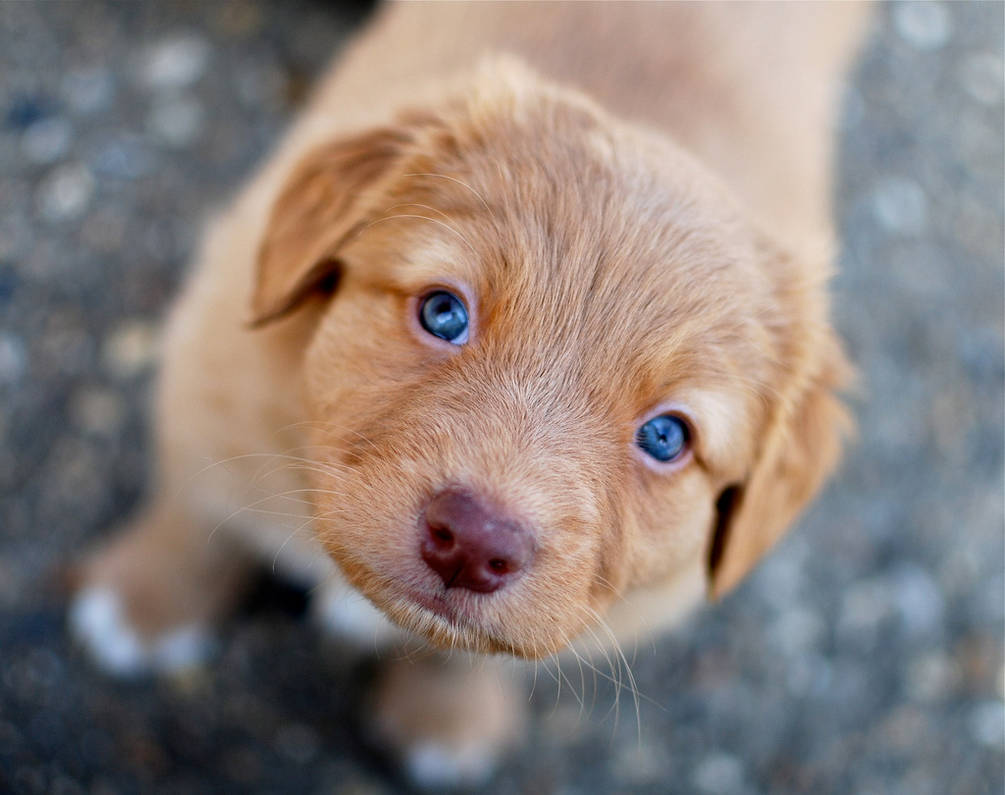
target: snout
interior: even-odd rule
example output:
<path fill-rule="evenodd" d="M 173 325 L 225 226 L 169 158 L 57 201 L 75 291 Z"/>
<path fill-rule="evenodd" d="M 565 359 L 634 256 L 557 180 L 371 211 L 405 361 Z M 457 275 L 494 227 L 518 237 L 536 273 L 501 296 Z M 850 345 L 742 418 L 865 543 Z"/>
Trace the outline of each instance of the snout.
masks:
<path fill-rule="evenodd" d="M 460 588 L 483 593 L 494 592 L 517 580 L 529 567 L 534 555 L 535 539 L 527 527 L 472 493 L 461 489 L 447 489 L 436 494 L 428 504 L 420 520 L 420 553 L 423 560 L 441 579 L 447 589 Z"/>

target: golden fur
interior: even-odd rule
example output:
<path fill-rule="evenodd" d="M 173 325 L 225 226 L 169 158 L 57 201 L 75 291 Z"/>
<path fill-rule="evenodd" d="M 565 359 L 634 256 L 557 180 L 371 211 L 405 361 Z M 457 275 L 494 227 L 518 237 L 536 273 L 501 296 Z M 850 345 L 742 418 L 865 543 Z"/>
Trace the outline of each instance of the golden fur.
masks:
<path fill-rule="evenodd" d="M 618 636 L 666 623 L 708 592 L 718 596 L 735 586 L 815 494 L 837 461 L 845 416 L 835 395 L 850 373 L 828 319 L 830 141 L 837 87 L 862 25 L 857 5 L 525 4 L 392 4 L 349 49 L 273 159 L 214 226 L 168 327 L 158 403 L 158 480 L 150 511 L 89 566 L 88 582 L 111 584 L 123 597 L 131 621 L 148 638 L 184 621 L 208 621 L 228 608 L 251 546 L 277 558 L 292 574 L 312 580 L 343 577 L 395 621 L 440 646 L 539 658 L 609 629 Z M 441 586 L 416 552 L 416 520 L 431 495 L 451 484 L 473 489 L 533 529 L 538 549 L 532 569 L 510 586 L 490 595 L 451 589 L 449 619 L 412 598 Z M 692 451 L 675 466 L 654 466 L 633 443 L 639 423 L 668 407 L 689 419 L 694 435 Z M 473 318 L 470 342 L 454 347 L 423 334 L 416 321 L 418 298 L 437 286 L 463 295 Z M 312 533 L 339 566 L 320 561 Z"/>

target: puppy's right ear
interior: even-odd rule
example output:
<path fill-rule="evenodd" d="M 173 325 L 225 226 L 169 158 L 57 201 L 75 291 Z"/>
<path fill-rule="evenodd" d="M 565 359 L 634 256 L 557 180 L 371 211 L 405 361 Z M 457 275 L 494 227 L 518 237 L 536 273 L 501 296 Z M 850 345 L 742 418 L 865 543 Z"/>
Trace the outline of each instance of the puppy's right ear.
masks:
<path fill-rule="evenodd" d="M 406 129 L 378 128 L 324 145 L 308 154 L 289 178 L 275 203 L 259 249 L 251 305 L 250 326 L 259 327 L 288 313 L 322 283 L 337 275 L 337 253 L 342 242 L 366 220 L 383 183 L 393 177 L 394 168 L 410 139 Z"/>

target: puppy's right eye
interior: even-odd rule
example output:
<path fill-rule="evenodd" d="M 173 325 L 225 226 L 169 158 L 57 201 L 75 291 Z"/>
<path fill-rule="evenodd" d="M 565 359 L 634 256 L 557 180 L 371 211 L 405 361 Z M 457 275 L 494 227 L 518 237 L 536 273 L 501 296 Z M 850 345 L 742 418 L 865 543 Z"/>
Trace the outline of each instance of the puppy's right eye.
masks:
<path fill-rule="evenodd" d="M 461 300 L 451 292 L 441 290 L 429 294 L 420 304 L 419 319 L 422 327 L 432 335 L 457 345 L 467 342 L 469 321 L 467 311 Z"/>

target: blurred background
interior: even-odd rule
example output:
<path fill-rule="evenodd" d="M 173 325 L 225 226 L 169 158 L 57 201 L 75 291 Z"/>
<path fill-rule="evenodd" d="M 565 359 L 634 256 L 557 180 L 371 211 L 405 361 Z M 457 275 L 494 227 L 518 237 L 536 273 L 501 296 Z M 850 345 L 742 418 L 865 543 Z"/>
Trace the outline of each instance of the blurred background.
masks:
<path fill-rule="evenodd" d="M 837 210 L 842 242 L 835 317 L 866 384 L 855 405 L 861 431 L 840 476 L 772 557 L 734 594 L 674 634 L 635 651 L 631 665 L 641 693 L 638 734 L 634 703 L 603 681 L 587 681 L 586 710 L 543 669 L 537 679 L 528 747 L 492 781 L 491 791 L 503 793 L 1001 793 L 1005 776 L 1003 512 L 1003 3 L 879 4 L 873 29 L 847 92 L 841 129 Z M 303 595 L 264 582 L 240 616 L 223 628 L 221 654 L 207 669 L 174 680 L 112 682 L 93 672 L 65 636 L 61 567 L 130 512 L 147 487 L 149 438 L 144 426 L 158 324 L 208 212 L 225 200 L 275 141 L 318 72 L 364 16 L 366 7 L 292 0 L 181 3 L 0 2 L 0 792 L 399 792 L 402 787 L 356 737 L 352 707 L 367 674 L 302 620 Z"/>

